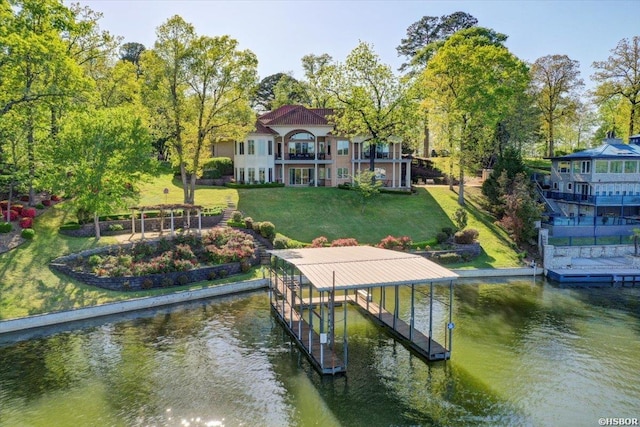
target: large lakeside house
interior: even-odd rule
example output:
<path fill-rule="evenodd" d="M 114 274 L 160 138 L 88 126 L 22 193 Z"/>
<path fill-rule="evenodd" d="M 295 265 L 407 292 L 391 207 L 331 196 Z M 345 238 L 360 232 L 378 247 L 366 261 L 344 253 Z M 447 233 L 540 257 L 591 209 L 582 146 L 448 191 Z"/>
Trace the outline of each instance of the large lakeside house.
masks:
<path fill-rule="evenodd" d="M 631 136 L 628 144 L 624 144 L 621 139 L 607 138 L 601 146 L 566 155 L 551 158 L 552 162 L 550 181 L 550 190 L 544 195 L 549 199 L 553 200 L 563 214 L 570 217 L 623 217 L 640 218 L 640 135 Z"/>
<path fill-rule="evenodd" d="M 358 172 L 370 169 L 370 144 L 362 138 L 349 139 L 336 133 L 334 127 L 329 121 L 329 117 L 335 112 L 331 109 L 307 108 L 300 105 L 286 105 L 272 111 L 261 115 L 257 119 L 254 130 L 247 135 L 243 141 L 214 144 L 212 154 L 217 157 L 230 157 L 234 164 L 234 180 L 239 183 L 283 183 L 287 186 L 325 186 L 332 187 L 347 183 L 353 183 L 353 178 Z M 387 141 L 387 144 L 377 144 L 375 155 L 375 174 L 385 187 L 401 189 L 411 187 L 411 159 L 403 155 L 401 141 Z"/>

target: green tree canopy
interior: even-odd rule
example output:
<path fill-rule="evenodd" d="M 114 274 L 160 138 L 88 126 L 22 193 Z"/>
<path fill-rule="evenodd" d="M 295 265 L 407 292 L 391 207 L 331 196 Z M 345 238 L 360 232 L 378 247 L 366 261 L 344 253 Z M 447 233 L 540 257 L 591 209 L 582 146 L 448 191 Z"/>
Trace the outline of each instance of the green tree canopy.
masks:
<path fill-rule="evenodd" d="M 627 113 L 627 137 L 635 134 L 638 125 L 640 100 L 640 36 L 635 36 L 630 40 L 625 38 L 620 41 L 606 61 L 597 61 L 592 64 L 596 71 L 592 78 L 599 83 L 595 91 L 596 102 L 601 103 L 612 98 L 617 97 L 625 101 Z"/>
<path fill-rule="evenodd" d="M 487 151 L 487 146 L 495 143 L 493 136 L 498 125 L 512 110 L 520 94 L 525 91 L 528 81 L 528 71 L 526 65 L 511 53 L 501 42 L 504 38 L 492 30 L 479 27 L 475 27 L 454 33 L 437 51 L 421 76 L 419 85 L 425 97 L 424 106 L 430 111 L 431 117 L 440 124 L 441 135 L 450 141 L 450 146 L 458 149 L 454 153 L 460 164 L 459 204 L 464 205 L 464 170 L 472 166 L 469 160 L 475 156 L 469 154 L 474 151 Z"/>
<path fill-rule="evenodd" d="M 363 143 L 369 143 L 370 157 L 370 170 L 374 171 L 376 145 L 387 144 L 392 140 L 408 139 L 416 134 L 417 112 L 417 104 L 410 94 L 411 82 L 396 77 L 389 66 L 381 63 L 378 56 L 369 44 L 361 42 L 348 56 L 345 62 L 337 64 L 332 70 L 329 90 L 338 102 L 338 113 L 333 117 L 338 131 L 354 139 L 358 137 Z"/>
<path fill-rule="evenodd" d="M 78 208 L 94 215 L 96 230 L 96 237 L 100 237 L 98 222 L 98 213 L 111 213 L 117 209 L 126 208 L 139 194 L 138 184 L 144 179 L 145 175 L 153 172 L 155 165 L 150 155 L 152 151 L 148 130 L 130 107 L 120 107 L 73 113 L 68 115 L 63 121 L 56 145 L 49 147 L 48 155 L 55 168 L 48 176 L 48 186 L 52 191 L 65 194 L 72 198 L 72 203 Z"/>

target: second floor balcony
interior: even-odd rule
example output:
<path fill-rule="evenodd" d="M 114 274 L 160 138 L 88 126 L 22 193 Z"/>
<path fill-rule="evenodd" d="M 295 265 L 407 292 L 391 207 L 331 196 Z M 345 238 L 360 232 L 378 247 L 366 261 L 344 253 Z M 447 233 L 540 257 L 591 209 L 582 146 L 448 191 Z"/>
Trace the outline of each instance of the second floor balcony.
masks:
<path fill-rule="evenodd" d="M 640 206 L 640 195 L 589 195 L 551 191 L 545 191 L 544 196 L 549 199 L 571 202 L 594 205 L 595 206 Z"/>
<path fill-rule="evenodd" d="M 277 161 L 278 160 L 306 161 L 311 161 L 320 160 L 324 161 L 327 160 L 331 160 L 331 155 L 324 153 L 311 153 L 295 152 L 293 153 L 277 153 L 275 157 Z"/>

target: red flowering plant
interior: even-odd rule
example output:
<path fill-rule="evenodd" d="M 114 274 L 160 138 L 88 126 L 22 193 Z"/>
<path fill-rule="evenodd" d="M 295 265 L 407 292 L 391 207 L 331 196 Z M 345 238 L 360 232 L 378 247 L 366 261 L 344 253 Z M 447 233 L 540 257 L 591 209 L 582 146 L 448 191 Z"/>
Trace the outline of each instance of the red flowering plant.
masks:
<path fill-rule="evenodd" d="M 356 239 L 354 238 L 343 238 L 339 239 L 333 240 L 331 246 L 334 247 L 354 246 L 358 246 L 359 245 Z"/>
<path fill-rule="evenodd" d="M 19 221 L 19 225 L 22 229 L 31 228 L 32 228 L 33 223 L 33 219 L 28 217 L 24 217 Z"/>
<path fill-rule="evenodd" d="M 22 217 L 31 218 L 35 218 L 36 214 L 36 209 L 31 207 L 27 208 L 23 208 L 22 213 Z"/>

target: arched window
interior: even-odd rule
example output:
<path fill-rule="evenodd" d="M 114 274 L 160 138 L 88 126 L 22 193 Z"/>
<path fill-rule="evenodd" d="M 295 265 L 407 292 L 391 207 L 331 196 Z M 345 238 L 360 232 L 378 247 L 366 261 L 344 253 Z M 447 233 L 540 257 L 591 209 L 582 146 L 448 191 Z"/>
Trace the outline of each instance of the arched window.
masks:
<path fill-rule="evenodd" d="M 305 159 L 314 157 L 315 149 L 315 136 L 307 132 L 302 131 L 293 134 L 289 137 L 288 148 L 290 159 Z"/>

